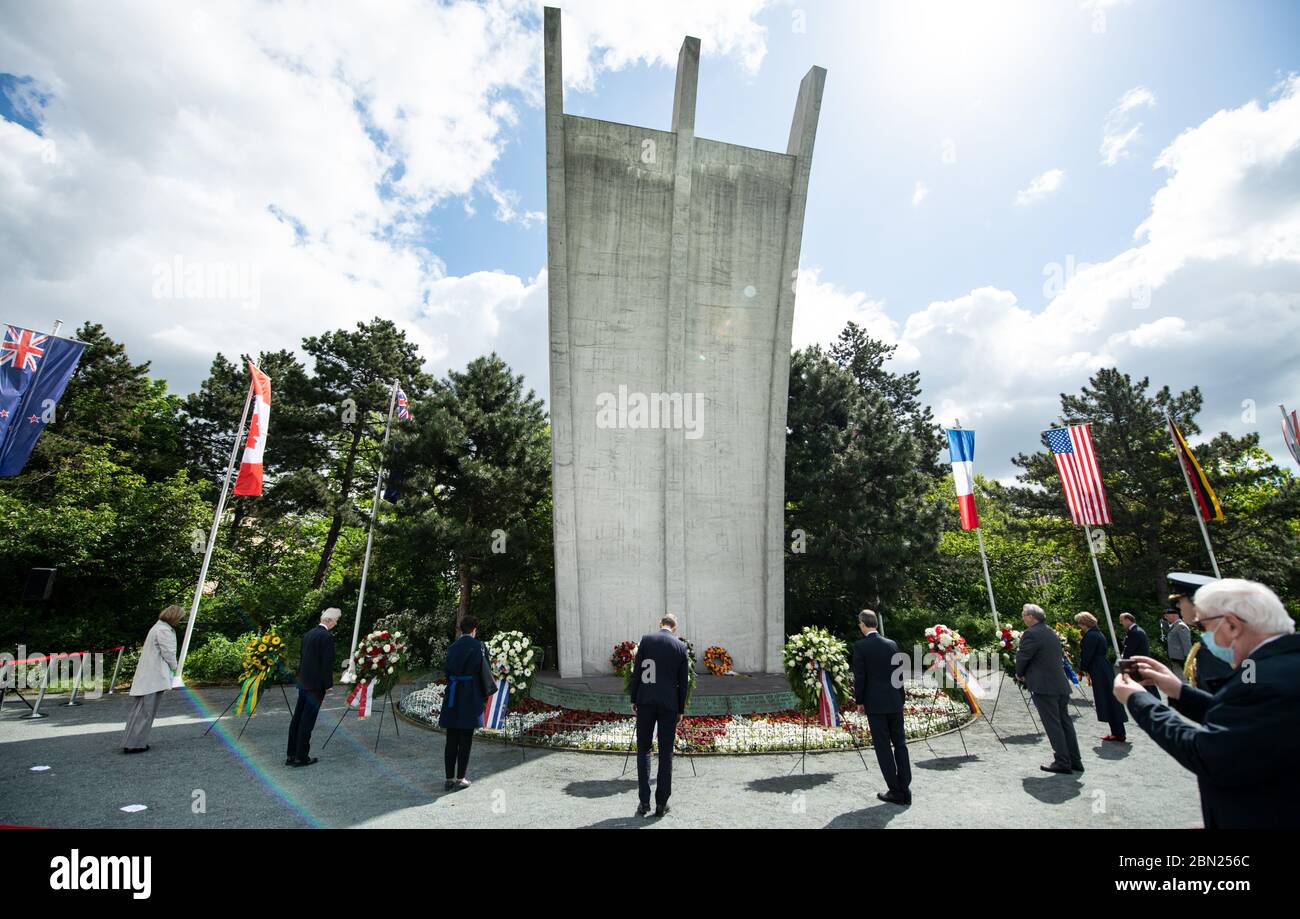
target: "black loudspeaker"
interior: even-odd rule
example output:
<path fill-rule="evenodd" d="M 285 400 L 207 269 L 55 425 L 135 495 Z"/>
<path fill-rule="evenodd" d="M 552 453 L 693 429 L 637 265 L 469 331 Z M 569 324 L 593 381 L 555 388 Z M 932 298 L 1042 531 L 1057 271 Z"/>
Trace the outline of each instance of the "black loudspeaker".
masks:
<path fill-rule="evenodd" d="M 51 597 L 56 569 L 52 568 L 32 568 L 28 574 L 24 590 L 23 599 L 27 602 L 37 602 L 46 601 Z"/>

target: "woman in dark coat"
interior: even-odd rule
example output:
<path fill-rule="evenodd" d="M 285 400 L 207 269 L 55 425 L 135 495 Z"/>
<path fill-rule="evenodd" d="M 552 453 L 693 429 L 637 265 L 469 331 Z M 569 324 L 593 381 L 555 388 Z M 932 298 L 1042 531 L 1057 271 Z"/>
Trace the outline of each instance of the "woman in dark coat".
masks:
<path fill-rule="evenodd" d="M 485 646 L 476 637 L 478 623 L 475 617 L 467 614 L 461 622 L 459 638 L 449 647 L 446 657 L 445 668 L 448 684 L 438 723 L 446 732 L 445 761 L 445 790 L 459 790 L 470 786 L 465 777 L 475 728 L 483 727 L 484 710 L 487 698 L 497 690 L 487 659 Z"/>
<path fill-rule="evenodd" d="M 1110 734 L 1103 737 L 1103 741 L 1126 742 L 1126 728 L 1127 716 L 1124 706 L 1118 703 L 1113 694 L 1114 672 L 1108 656 L 1107 643 L 1095 617 L 1090 612 L 1081 612 L 1074 617 L 1076 622 L 1083 630 L 1080 648 L 1080 668 L 1090 676 L 1094 694 L 1094 701 L 1098 720 L 1109 724 Z"/>

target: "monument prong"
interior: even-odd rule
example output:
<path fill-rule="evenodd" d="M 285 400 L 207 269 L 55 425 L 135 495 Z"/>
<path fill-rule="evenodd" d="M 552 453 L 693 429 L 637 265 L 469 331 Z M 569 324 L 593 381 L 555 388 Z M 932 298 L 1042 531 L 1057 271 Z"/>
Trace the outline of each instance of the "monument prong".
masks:
<path fill-rule="evenodd" d="M 559 662 L 563 676 L 581 675 L 582 638 L 578 602 L 578 561 L 576 540 L 573 417 L 568 280 L 565 138 L 565 118 L 563 110 L 562 32 L 560 9 L 547 7 L 544 14 L 544 39 L 548 268 L 548 301 L 550 352 L 550 407 L 552 435 L 553 531 L 556 591 L 556 616 Z"/>
<path fill-rule="evenodd" d="M 676 133 L 687 131 L 694 133 L 701 42 L 699 38 L 687 36 L 682 43 L 678 59 L 673 103 L 672 130 Z"/>
<path fill-rule="evenodd" d="M 817 128 L 827 72 L 823 67 L 813 66 L 807 73 L 800 84 L 786 152 L 790 156 L 811 157 L 813 145 Z"/>

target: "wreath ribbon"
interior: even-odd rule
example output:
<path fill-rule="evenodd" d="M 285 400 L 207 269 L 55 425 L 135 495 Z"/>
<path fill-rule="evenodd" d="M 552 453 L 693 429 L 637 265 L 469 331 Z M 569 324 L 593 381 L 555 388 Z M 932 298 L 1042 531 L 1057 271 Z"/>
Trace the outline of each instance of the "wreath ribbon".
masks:
<path fill-rule="evenodd" d="M 250 717 L 255 711 L 261 686 L 267 671 L 260 670 L 252 675 L 245 678 L 241 686 L 241 690 L 236 705 L 236 717 L 242 714 L 245 704 L 247 704 L 248 713 Z"/>

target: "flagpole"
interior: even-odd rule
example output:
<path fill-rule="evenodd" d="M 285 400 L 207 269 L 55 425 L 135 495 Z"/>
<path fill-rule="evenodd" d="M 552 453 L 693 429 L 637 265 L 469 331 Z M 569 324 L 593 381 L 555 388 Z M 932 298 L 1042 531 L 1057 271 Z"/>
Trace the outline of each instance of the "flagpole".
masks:
<path fill-rule="evenodd" d="M 1000 635 L 1000 627 L 986 553 L 982 536 L 982 528 L 977 526 L 976 530 L 986 586 L 988 591 L 989 601 L 995 627 Z"/>
<path fill-rule="evenodd" d="M 982 527 L 977 525 L 975 529 L 977 534 L 978 544 L 991 611 L 996 631 L 1000 634 L 1000 625 L 984 542 L 982 535 Z M 972 475 L 971 490 L 972 503 L 975 499 L 973 472 Z M 961 430 L 960 420 L 955 418 L 955 430 Z"/>
<path fill-rule="evenodd" d="M 1220 572 L 1205 522 L 1192 487 L 1189 473 L 1182 458 L 1182 452 L 1174 431 L 1171 415 L 1166 411 L 1166 419 L 1175 453 L 1175 458 L 1182 472 L 1198 525 L 1210 558 L 1213 570 L 1216 578 L 1221 578 Z"/>
<path fill-rule="evenodd" d="M 354 627 L 348 661 L 349 670 L 358 643 L 360 618 L 362 612 L 372 546 L 374 529 L 380 502 L 383 477 L 384 455 L 389 438 L 398 385 L 396 379 L 392 386 L 383 442 L 381 447 L 380 458 L 373 501 L 356 611 L 354 619 Z"/>
<path fill-rule="evenodd" d="M 175 681 L 178 685 L 182 680 L 183 668 L 190 644 L 204 585 L 209 567 L 227 497 L 228 489 L 251 406 L 254 389 L 254 381 L 250 379 L 249 390 L 232 447 L 219 500 L 217 504 L 209 534 L 202 564 L 193 598 L 185 634 L 177 663 Z"/>
<path fill-rule="evenodd" d="M 1114 623 L 1109 606 L 1099 567 L 1097 555 L 1091 533 L 1085 524 L 1084 529 L 1085 537 L 1089 547 L 1093 566 L 1102 601 L 1104 611 L 1109 626 L 1113 645 L 1118 658 L 1121 654 Z"/>

